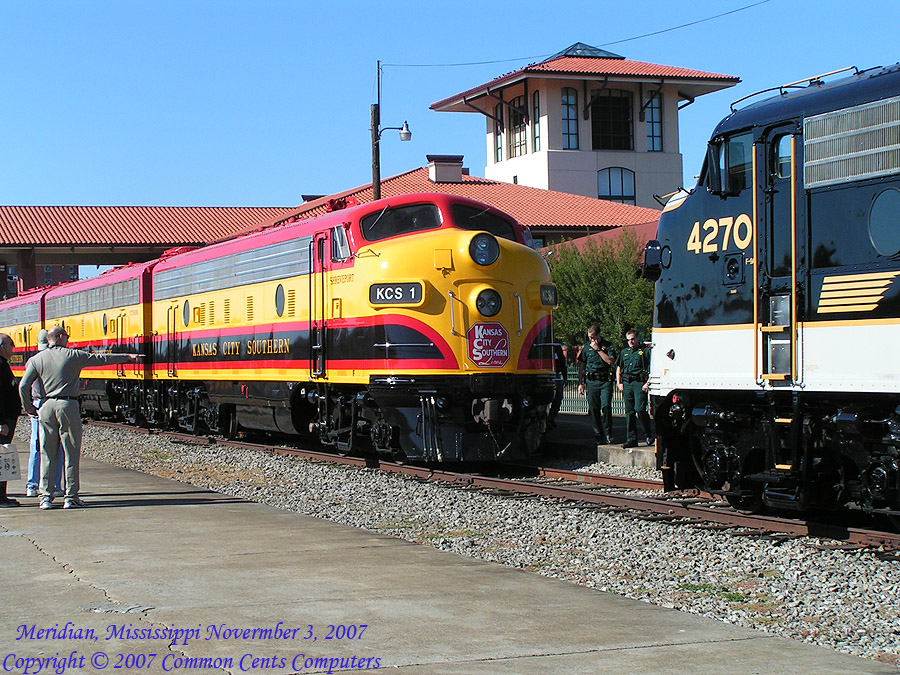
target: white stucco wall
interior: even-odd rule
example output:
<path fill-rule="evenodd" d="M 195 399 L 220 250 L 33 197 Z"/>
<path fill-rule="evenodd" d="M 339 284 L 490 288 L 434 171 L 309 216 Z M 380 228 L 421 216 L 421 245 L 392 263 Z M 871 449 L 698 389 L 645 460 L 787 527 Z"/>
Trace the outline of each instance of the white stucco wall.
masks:
<path fill-rule="evenodd" d="M 661 208 L 653 198 L 653 194 L 666 194 L 682 186 L 682 162 L 678 140 L 678 98 L 676 85 L 667 85 L 662 88 L 663 104 L 663 152 L 647 152 L 646 122 L 640 120 L 641 93 L 639 83 L 611 82 L 608 88 L 632 91 L 634 151 L 594 151 L 591 147 L 591 118 L 584 119 L 584 88 L 581 80 L 548 80 L 534 79 L 529 81 L 527 104 L 531 118 L 533 91 L 539 91 L 541 100 L 541 151 L 533 152 L 533 137 L 530 118 L 527 136 L 527 154 L 509 159 L 507 129 L 503 134 L 503 160 L 495 163 L 495 121 L 486 117 L 486 155 L 485 178 L 594 197 L 598 197 L 597 172 L 603 168 L 622 167 L 635 172 L 636 205 Z M 562 150 L 561 93 L 563 87 L 573 87 L 578 93 L 579 150 Z M 509 100 L 524 94 L 524 84 L 504 91 L 504 97 Z M 643 93 L 644 97 L 657 86 L 645 83 Z M 600 83 L 588 83 L 588 97 L 592 90 L 600 88 Z M 489 103 L 491 113 L 496 101 Z"/>

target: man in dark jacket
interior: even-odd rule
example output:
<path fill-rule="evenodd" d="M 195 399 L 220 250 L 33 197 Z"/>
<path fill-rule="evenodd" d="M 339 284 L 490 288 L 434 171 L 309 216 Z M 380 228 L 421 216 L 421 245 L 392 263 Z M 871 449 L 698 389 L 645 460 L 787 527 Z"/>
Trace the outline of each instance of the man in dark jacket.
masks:
<path fill-rule="evenodd" d="M 595 439 L 598 444 L 604 445 L 612 442 L 612 395 L 611 366 L 615 359 L 615 355 L 609 343 L 602 339 L 598 325 L 591 325 L 587 332 L 588 341 L 583 347 L 578 356 L 579 376 L 578 392 L 587 396 L 590 416 L 592 420 Z"/>
<path fill-rule="evenodd" d="M 616 361 L 616 379 L 618 390 L 623 392 L 626 416 L 626 440 L 622 447 L 627 449 L 638 447 L 637 434 L 637 419 L 639 419 L 644 432 L 645 443 L 649 446 L 653 444 L 653 438 L 650 419 L 647 409 L 648 405 L 648 393 L 650 385 L 649 373 L 650 369 L 650 349 L 641 344 L 635 331 L 629 330 L 626 334 L 627 346 L 620 352 Z"/>
<path fill-rule="evenodd" d="M 0 333 L 0 443 L 5 444 L 10 443 L 14 435 L 16 423 L 21 412 L 21 405 L 14 377 L 9 364 L 14 348 L 13 340 L 9 335 Z M 7 497 L 7 482 L 3 480 L 0 484 L 0 508 L 5 508 L 19 506 L 19 501 Z"/>

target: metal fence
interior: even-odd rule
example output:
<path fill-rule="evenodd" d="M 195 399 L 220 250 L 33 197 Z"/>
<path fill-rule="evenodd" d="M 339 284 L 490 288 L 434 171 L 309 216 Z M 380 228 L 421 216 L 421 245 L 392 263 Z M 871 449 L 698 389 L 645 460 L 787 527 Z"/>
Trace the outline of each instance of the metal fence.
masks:
<path fill-rule="evenodd" d="M 567 413 L 573 413 L 588 414 L 588 405 L 586 397 L 578 394 L 578 376 L 577 367 L 571 367 L 568 369 L 567 380 L 564 390 L 563 400 L 560 408 L 560 412 Z M 612 414 L 624 416 L 625 412 L 625 407 L 622 393 L 613 385 L 612 410 Z"/>

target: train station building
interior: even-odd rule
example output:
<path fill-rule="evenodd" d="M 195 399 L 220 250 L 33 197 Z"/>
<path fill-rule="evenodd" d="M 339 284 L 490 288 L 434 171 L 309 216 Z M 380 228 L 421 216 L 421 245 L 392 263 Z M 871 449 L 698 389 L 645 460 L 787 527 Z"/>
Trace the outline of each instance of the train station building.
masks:
<path fill-rule="evenodd" d="M 489 179 L 652 208 L 660 208 L 653 195 L 667 195 L 682 186 L 683 162 L 679 147 L 678 112 L 700 96 L 739 84 L 738 77 L 686 68 L 637 61 L 579 42 L 544 60 L 503 75 L 432 104 L 431 109 L 440 112 L 478 113 L 484 116 L 487 159 L 484 176 Z"/>

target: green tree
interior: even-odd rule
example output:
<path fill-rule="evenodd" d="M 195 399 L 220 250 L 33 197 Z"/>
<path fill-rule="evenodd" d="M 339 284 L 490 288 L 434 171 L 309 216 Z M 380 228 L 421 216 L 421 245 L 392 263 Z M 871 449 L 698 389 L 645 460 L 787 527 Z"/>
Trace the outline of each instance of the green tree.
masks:
<path fill-rule="evenodd" d="M 583 344 L 586 328 L 596 322 L 603 336 L 617 347 L 621 347 L 625 330 L 634 329 L 645 339 L 649 339 L 652 320 L 654 287 L 652 283 L 640 277 L 638 272 L 642 249 L 633 233 L 626 231 L 615 239 L 589 240 L 578 248 L 570 241 L 558 246 L 549 261 L 553 280 L 557 287 L 559 304 L 554 313 L 554 327 L 556 339 L 565 344 Z"/>

